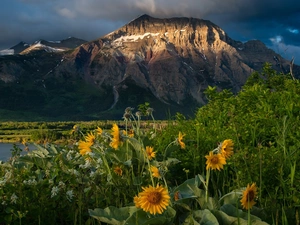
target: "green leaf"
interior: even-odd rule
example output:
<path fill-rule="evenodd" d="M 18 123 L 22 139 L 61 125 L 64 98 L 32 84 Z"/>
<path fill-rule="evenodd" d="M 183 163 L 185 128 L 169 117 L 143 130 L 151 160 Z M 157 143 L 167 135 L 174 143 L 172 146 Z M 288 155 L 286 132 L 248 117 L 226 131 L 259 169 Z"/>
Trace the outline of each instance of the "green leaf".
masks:
<path fill-rule="evenodd" d="M 206 209 L 202 210 L 198 210 L 193 212 L 193 216 L 196 220 L 200 222 L 200 225 L 219 225 L 219 223 L 216 217 L 212 214 L 210 210 Z"/>
<path fill-rule="evenodd" d="M 191 214 L 187 216 L 183 222 L 182 225 L 200 225 L 194 218 L 192 214 Z"/>
<path fill-rule="evenodd" d="M 174 158 L 168 158 L 165 162 L 165 166 L 170 167 L 168 166 L 174 165 L 178 163 L 180 163 L 180 161 L 178 159 Z"/>
<path fill-rule="evenodd" d="M 106 208 L 105 209 L 97 208 L 93 210 L 89 209 L 89 215 L 94 218 L 102 222 L 103 222 L 114 225 L 124 225 L 126 220 L 134 213 L 138 210 L 135 206 L 125 207 L 119 208 L 113 207 L 115 206 L 111 206 Z"/>
<path fill-rule="evenodd" d="M 178 191 L 179 191 L 180 195 L 181 195 L 181 199 L 193 198 L 204 197 L 205 197 L 205 191 L 201 189 L 198 188 L 198 184 L 199 184 L 195 178 L 193 178 L 187 180 L 176 188 L 175 190 L 174 188 L 174 193 Z"/>
<path fill-rule="evenodd" d="M 129 138 L 128 141 L 133 147 L 136 153 L 136 156 L 140 163 L 144 163 L 145 161 L 145 154 L 142 144 L 137 140 L 133 138 Z"/>
<path fill-rule="evenodd" d="M 219 202 L 221 205 L 225 204 L 229 204 L 236 205 L 236 204 L 239 200 L 239 199 L 241 196 L 243 192 L 244 188 L 240 188 L 242 189 L 238 189 L 228 193 L 223 196 L 219 199 Z"/>
<path fill-rule="evenodd" d="M 176 214 L 176 212 L 173 208 L 169 207 L 167 207 L 167 209 L 160 215 L 154 215 L 154 216 L 147 213 L 140 209 L 134 213 L 127 219 L 125 224 L 128 225 L 136 225 L 134 224 L 143 225 L 151 225 L 149 224 L 156 225 L 173 224 L 172 221 Z"/>
<path fill-rule="evenodd" d="M 221 206 L 220 210 L 224 212 L 228 215 L 230 216 L 242 218 L 246 220 L 248 219 L 248 213 L 243 211 L 239 209 L 233 205 L 229 204 L 224 204 L 226 205 Z M 253 220 L 261 220 L 260 218 L 253 215 L 250 215 L 252 221 Z"/>
<path fill-rule="evenodd" d="M 234 217 L 230 216 L 223 212 L 218 210 L 214 210 L 216 211 L 212 211 L 212 212 L 218 220 L 220 224 L 225 225 L 248 225 L 247 221 L 241 218 Z"/>

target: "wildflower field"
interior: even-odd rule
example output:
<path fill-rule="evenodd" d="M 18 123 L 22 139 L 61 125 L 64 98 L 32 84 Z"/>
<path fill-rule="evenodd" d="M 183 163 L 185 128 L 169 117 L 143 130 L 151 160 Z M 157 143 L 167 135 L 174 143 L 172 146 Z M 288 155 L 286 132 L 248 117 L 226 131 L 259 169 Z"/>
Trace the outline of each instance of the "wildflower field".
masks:
<path fill-rule="evenodd" d="M 74 124 L 73 129 L 68 131 L 70 139 L 63 144 L 45 143 L 37 144 L 35 149 L 30 149 L 26 155 L 20 157 L 20 152 L 26 148 L 27 142 L 23 140 L 24 148 L 14 147 L 10 161 L 0 163 L 0 225 L 9 224 L 41 225 L 64 224 L 81 224 L 146 225 L 150 224 L 161 225 L 198 225 L 232 225 L 299 224 L 300 192 L 300 128 L 300 83 L 288 74 L 277 74 L 267 63 L 262 73 L 253 73 L 241 91 L 236 96 L 227 90 L 219 92 L 213 87 L 208 87 L 205 93 L 210 102 L 197 110 L 194 118 L 185 118 L 181 113 L 170 119 L 163 128 L 158 128 L 158 124 L 155 120 L 155 110 L 148 105 L 141 112 L 129 107 L 125 109 L 122 124 L 115 122 L 105 129 L 97 124 L 83 130 L 78 124 Z M 140 126 L 146 117 L 148 126 Z"/>

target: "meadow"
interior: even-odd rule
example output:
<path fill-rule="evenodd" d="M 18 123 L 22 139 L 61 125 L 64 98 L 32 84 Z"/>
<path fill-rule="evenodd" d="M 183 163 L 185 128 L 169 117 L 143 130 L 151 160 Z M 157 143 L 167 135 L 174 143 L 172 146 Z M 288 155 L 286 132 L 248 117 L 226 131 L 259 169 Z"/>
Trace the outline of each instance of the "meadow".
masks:
<path fill-rule="evenodd" d="M 147 104 L 134 108 L 129 107 L 125 109 L 122 121 L 61 122 L 53 124 L 40 122 L 32 123 L 2 123 L 1 131 L 2 139 L 23 142 L 23 148 L 14 147 L 10 161 L 0 163 L 0 224 L 46 224 L 112 224 L 117 225 L 130 224 L 164 224 L 173 225 L 190 224 L 197 225 L 238 224 L 242 225 L 289 224 L 300 224 L 299 214 L 300 200 L 300 150 L 300 118 L 300 83 L 288 74 L 276 73 L 267 63 L 261 73 L 254 72 L 239 93 L 235 95 L 228 90 L 218 91 L 213 87 L 208 87 L 205 93 L 209 100 L 208 104 L 198 109 L 193 118 L 186 118 L 180 113 L 166 121 L 155 121 L 155 110 Z M 20 157 L 20 152 L 26 150 L 27 142 L 36 143 L 36 149 L 29 149 L 28 154 Z"/>

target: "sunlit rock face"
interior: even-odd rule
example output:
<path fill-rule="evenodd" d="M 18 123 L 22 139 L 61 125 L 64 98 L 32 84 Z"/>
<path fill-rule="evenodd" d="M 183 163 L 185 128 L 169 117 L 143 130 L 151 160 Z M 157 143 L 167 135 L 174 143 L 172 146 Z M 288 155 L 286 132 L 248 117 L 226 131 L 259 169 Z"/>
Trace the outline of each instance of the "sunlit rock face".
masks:
<path fill-rule="evenodd" d="M 62 48 L 61 43 L 49 43 L 39 42 L 35 51 L 22 51 L 22 59 L 13 58 L 9 60 L 0 58 L 0 79 L 5 82 L 15 81 L 29 71 L 33 72 L 29 77 L 45 81 L 56 78 L 68 83 L 75 79 L 80 79 L 97 88 L 108 96 L 114 95 L 113 107 L 118 106 L 119 97 L 134 106 L 145 100 L 150 102 L 149 95 L 164 105 L 173 106 L 177 109 L 188 107 L 193 108 L 206 104 L 206 99 L 203 92 L 208 86 L 215 86 L 219 89 L 230 89 L 234 92 L 239 91 L 251 73 L 262 68 L 265 62 L 270 62 L 277 71 L 289 72 L 289 62 L 257 40 L 249 41 L 245 43 L 231 39 L 221 28 L 209 21 L 195 18 L 172 18 L 160 19 L 151 17 L 147 15 L 142 15 L 119 29 L 96 40 L 79 44 L 71 50 Z M 126 95 L 135 88 L 148 93 L 148 97 L 142 98 L 143 93 L 135 98 Z M 293 71 L 297 75 L 300 68 L 296 66 Z M 46 51 L 37 51 L 41 48 Z M 48 49 L 43 48 L 47 45 Z"/>
<path fill-rule="evenodd" d="M 72 54 L 82 64 L 82 58 L 86 57 L 84 65 L 85 69 L 84 74 L 101 86 L 103 84 L 121 87 L 127 79 L 133 80 L 138 86 L 149 89 L 159 100 L 168 103 L 182 104 L 186 98 L 193 98 L 198 104 L 204 104 L 205 100 L 203 91 L 208 85 L 217 86 L 221 88 L 229 88 L 235 92 L 239 90 L 253 71 L 261 68 L 265 62 L 273 63 L 276 68 L 276 61 L 272 58 L 275 56 L 279 58 L 284 66 L 288 66 L 288 63 L 258 40 L 245 43 L 232 40 L 221 28 L 209 21 L 193 18 L 179 18 L 159 19 L 144 15 L 125 25 L 119 29 L 95 41 L 86 43 Z"/>

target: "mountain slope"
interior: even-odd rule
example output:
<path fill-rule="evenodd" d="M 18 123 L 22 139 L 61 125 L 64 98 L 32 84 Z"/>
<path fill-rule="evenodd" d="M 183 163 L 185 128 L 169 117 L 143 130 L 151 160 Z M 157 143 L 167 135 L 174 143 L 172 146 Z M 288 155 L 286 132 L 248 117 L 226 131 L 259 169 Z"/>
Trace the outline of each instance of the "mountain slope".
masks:
<path fill-rule="evenodd" d="M 179 111 L 187 115 L 193 115 L 194 109 L 206 103 L 203 91 L 209 86 L 216 86 L 220 89 L 228 88 L 235 92 L 239 91 L 251 73 L 256 70 L 260 70 L 265 62 L 272 63 L 274 69 L 285 72 L 289 70 L 289 62 L 257 40 L 244 43 L 233 40 L 219 27 L 209 21 L 193 18 L 177 18 L 159 19 L 144 15 L 125 25 L 119 29 L 96 40 L 84 43 L 72 51 L 47 53 L 39 51 L 29 52 L 25 55 L 21 56 L 0 57 L 0 78 L 7 85 L 11 82 L 19 82 L 22 77 L 26 77 L 26 83 L 33 83 L 43 79 L 44 84 L 43 91 L 49 97 L 43 101 L 47 106 L 55 96 L 49 95 L 53 83 L 57 83 L 71 86 L 80 84 L 89 86 L 99 93 L 89 105 L 91 110 L 86 113 L 85 117 L 105 119 L 108 117 L 120 119 L 124 109 L 128 106 L 134 107 L 146 101 L 155 108 L 155 114 L 159 118 L 166 118 L 166 113 Z M 294 70 L 295 75 L 299 77 L 299 67 L 295 65 Z M 69 107 L 67 102 L 61 106 L 62 112 L 64 107 Z M 86 107 L 85 103 L 79 101 L 82 107 Z M 41 110 L 46 116 L 48 111 Z M 60 87 L 56 85 L 53 92 Z M 95 107 L 100 103 L 102 107 Z M 76 93 L 76 88 L 71 91 Z M 41 55 L 45 60 L 41 61 Z M 18 57 L 25 57 L 20 60 Z"/>

